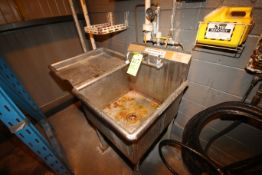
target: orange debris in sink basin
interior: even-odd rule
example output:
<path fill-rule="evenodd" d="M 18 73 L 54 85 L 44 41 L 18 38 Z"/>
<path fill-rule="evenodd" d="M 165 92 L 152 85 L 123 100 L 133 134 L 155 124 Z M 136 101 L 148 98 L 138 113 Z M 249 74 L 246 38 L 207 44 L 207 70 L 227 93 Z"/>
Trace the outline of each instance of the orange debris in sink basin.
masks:
<path fill-rule="evenodd" d="M 138 128 L 140 124 L 144 121 L 159 107 L 159 103 L 152 99 L 146 97 L 141 94 L 136 92 L 137 91 L 129 91 L 129 92 L 119 98 L 115 101 L 109 104 L 103 109 L 106 114 L 113 119 L 125 129 L 131 132 Z"/>

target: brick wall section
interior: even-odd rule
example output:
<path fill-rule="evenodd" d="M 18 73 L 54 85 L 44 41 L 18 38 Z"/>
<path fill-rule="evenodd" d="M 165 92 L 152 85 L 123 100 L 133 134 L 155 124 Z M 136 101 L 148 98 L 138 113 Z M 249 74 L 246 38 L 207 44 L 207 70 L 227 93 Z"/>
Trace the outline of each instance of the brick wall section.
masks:
<path fill-rule="evenodd" d="M 183 129 L 188 120 L 198 112 L 208 107 L 225 101 L 240 100 L 251 82 L 252 76 L 246 73 L 244 69 L 253 50 L 256 44 L 258 37 L 262 31 L 262 25 L 259 19 L 262 17 L 262 4 L 259 0 L 253 3 L 249 0 L 226 0 L 222 1 L 212 0 L 207 0 L 206 2 L 194 3 L 181 3 L 177 6 L 175 21 L 175 39 L 183 44 L 185 51 L 192 53 L 192 61 L 188 78 L 190 82 L 189 87 L 181 103 L 178 115 L 175 121 L 174 134 L 177 139 L 181 139 Z M 224 56 L 192 51 L 194 45 L 198 26 L 198 22 L 202 20 L 205 15 L 221 5 L 236 6 L 254 6 L 253 16 L 255 21 L 255 25 L 246 42 L 246 46 L 240 58 L 235 58 Z M 127 49 L 128 43 L 136 41 L 136 34 L 138 37 L 138 42 L 142 42 L 143 35 L 142 32 L 142 25 L 144 21 L 144 8 L 139 6 L 136 10 L 137 18 L 136 20 L 138 25 L 136 32 L 135 19 L 135 6 L 138 4 L 143 4 L 143 1 L 111 1 L 107 0 L 99 1 L 95 1 L 87 0 L 92 23 L 101 23 L 106 21 L 106 12 L 113 11 L 117 22 L 123 21 L 123 13 L 126 9 L 130 12 L 129 19 L 129 26 L 128 30 L 115 34 L 109 35 L 106 39 L 96 38 L 99 47 L 107 47 L 125 53 Z M 230 145 L 235 145 L 249 153 L 254 153 L 262 147 L 262 133 L 256 129 L 243 125 L 230 133 L 223 139 L 217 142 L 214 149 L 222 155 L 227 155 L 220 148 Z M 172 0 L 160 0 L 161 11 L 160 20 L 160 30 L 164 35 L 169 31 L 171 10 L 172 8 Z M 205 130 L 201 139 L 204 144 L 210 137 L 229 124 L 229 123 L 214 122 Z M 230 155 L 228 160 L 232 161 L 240 158 L 239 153 Z M 258 140 L 258 144 L 247 144 L 254 140 Z M 232 152 L 235 148 L 229 146 L 228 152 Z"/>

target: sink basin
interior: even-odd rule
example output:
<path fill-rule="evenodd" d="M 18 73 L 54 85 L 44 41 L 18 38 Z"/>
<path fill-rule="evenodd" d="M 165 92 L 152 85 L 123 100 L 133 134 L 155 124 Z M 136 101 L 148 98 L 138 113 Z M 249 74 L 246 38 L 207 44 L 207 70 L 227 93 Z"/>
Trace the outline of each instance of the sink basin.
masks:
<path fill-rule="evenodd" d="M 126 140 L 131 141 L 138 139 L 140 135 L 142 135 L 144 130 L 149 127 L 152 122 L 160 115 L 161 115 L 166 108 L 182 93 L 187 84 L 185 81 L 183 84 L 183 79 L 178 76 L 171 77 L 174 79 L 180 79 L 178 82 L 171 79 L 160 78 L 165 74 L 165 69 L 159 70 L 143 64 L 142 65 L 136 78 L 127 74 L 127 65 L 121 68 L 112 72 L 106 76 L 96 80 L 95 82 L 79 90 L 74 90 L 74 92 L 89 108 L 93 112 L 100 118 L 111 124 L 113 128 L 119 132 Z"/>
<path fill-rule="evenodd" d="M 99 77 L 92 77 L 92 81 L 86 81 L 78 86 L 73 86 L 73 92 L 83 103 L 85 113 L 87 118 L 92 124 L 101 134 L 127 157 L 132 163 L 137 164 L 141 158 L 155 141 L 168 126 L 177 113 L 180 102 L 184 91 L 188 84 L 186 80 L 189 64 L 164 59 L 162 68 L 158 69 L 141 63 L 138 73 L 136 77 L 127 74 L 128 65 L 124 64 L 124 57 L 119 56 L 119 60 L 113 62 L 118 63 L 114 67 L 104 72 Z M 81 74 L 82 79 L 86 74 Z M 54 65 L 59 67 L 59 63 Z M 68 80 L 70 81 L 72 85 L 72 80 Z"/>
<path fill-rule="evenodd" d="M 121 127 L 127 131 L 128 133 L 132 133 L 139 128 L 141 124 L 143 124 L 146 120 L 150 118 L 150 117 L 156 109 L 160 106 L 160 102 L 153 98 L 142 94 L 135 90 L 130 89 L 130 91 L 129 91 L 122 96 L 111 102 L 103 108 L 103 112 L 113 120 Z"/>

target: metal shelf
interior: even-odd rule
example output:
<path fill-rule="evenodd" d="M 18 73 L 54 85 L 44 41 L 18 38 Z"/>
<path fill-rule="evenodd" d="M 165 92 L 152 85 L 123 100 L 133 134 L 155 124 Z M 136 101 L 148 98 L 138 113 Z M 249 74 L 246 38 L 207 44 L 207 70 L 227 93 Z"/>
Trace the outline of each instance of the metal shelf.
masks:
<path fill-rule="evenodd" d="M 59 174 L 70 174 L 70 172 L 64 163 L 66 160 L 60 145 L 55 136 L 54 130 L 48 121 L 43 113 L 31 97 L 27 92 L 15 75 L 4 60 L 4 59 L 0 57 L 0 120 L 8 127 L 11 132 L 15 134 L 34 152 L 45 161 L 48 166 L 53 169 Z M 44 130 L 48 140 L 46 140 L 20 110 L 20 109 L 28 114 L 39 123 Z"/>
<path fill-rule="evenodd" d="M 114 24 L 113 21 L 113 16 L 112 12 L 109 12 L 107 15 L 107 22 L 105 23 L 97 24 L 93 25 L 89 25 L 84 28 L 86 33 L 88 33 L 94 35 L 104 35 L 121 31 L 126 30 L 128 27 L 128 18 L 129 12 L 125 12 L 124 15 L 124 20 L 123 24 Z"/>
<path fill-rule="evenodd" d="M 12 133 L 13 133 L 37 155 L 52 169 L 58 174 L 65 175 L 70 175 L 71 173 L 64 162 L 58 157 L 56 153 L 48 143 L 47 141 L 40 133 L 35 127 L 24 115 L 16 106 L 1 87 L 0 88 L 0 121 L 2 121 L 9 129 Z"/>

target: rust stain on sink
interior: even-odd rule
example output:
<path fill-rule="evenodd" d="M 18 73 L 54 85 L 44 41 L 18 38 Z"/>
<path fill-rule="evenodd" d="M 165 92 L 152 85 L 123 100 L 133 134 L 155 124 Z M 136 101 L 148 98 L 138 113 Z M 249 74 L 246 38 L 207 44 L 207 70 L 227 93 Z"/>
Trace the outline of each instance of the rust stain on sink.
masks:
<path fill-rule="evenodd" d="M 116 100 L 107 105 L 106 106 L 103 110 L 108 116 L 115 120 L 118 124 L 129 132 L 132 132 L 136 130 L 140 125 L 143 122 L 159 107 L 160 103 L 153 99 L 146 97 L 143 95 L 135 91 L 130 91 L 124 95 L 120 97 Z"/>

